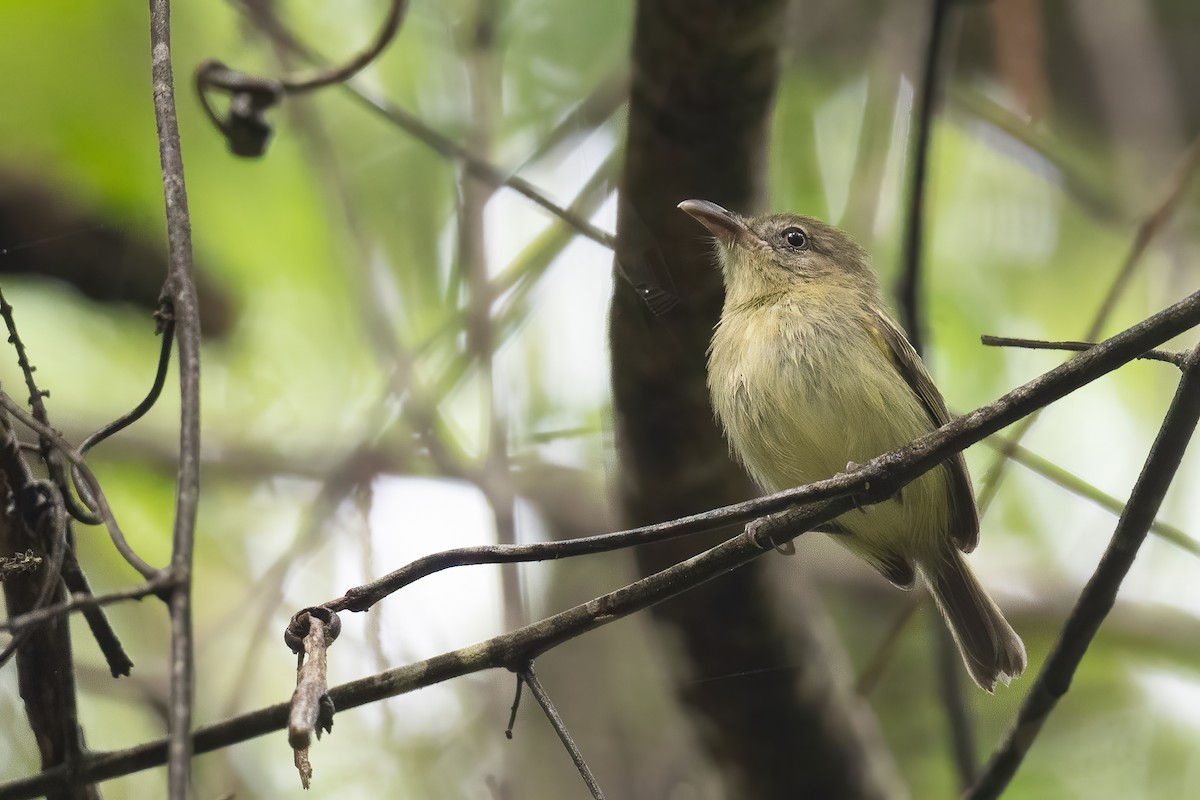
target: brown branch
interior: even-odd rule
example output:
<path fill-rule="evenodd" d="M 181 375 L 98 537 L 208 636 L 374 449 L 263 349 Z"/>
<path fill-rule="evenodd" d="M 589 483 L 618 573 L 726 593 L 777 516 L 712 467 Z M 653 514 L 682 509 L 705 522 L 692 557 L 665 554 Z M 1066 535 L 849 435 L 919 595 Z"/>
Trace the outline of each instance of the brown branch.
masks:
<path fill-rule="evenodd" d="M 0 623 L 0 630 L 15 632 L 44 623 L 55 618 L 77 611 L 85 611 L 89 608 L 95 608 L 131 600 L 139 600 L 158 593 L 170 587 L 174 580 L 165 571 L 155 578 L 140 585 L 102 595 L 77 596 L 68 601 L 42 607 L 9 619 Z"/>
<path fill-rule="evenodd" d="M 972 800 L 988 800 L 999 797 L 1010 783 L 1049 715 L 1069 689 L 1074 674 L 1103 621 L 1113 606 L 1118 591 L 1148 533 L 1158 509 L 1180 465 L 1184 453 L 1200 418 L 1200 345 L 1189 354 L 1177 391 L 1103 557 L 1079 598 L 1042 669 L 1024 701 L 1009 735 L 993 755 L 979 781 L 967 795 Z"/>
<path fill-rule="evenodd" d="M 24 425 L 46 439 L 64 455 L 78 475 L 82 477 L 87 492 L 107 530 L 114 545 L 123 558 L 147 580 L 151 580 L 160 572 L 143 560 L 129 545 L 114 516 L 97 479 L 82 457 L 58 432 L 36 419 L 0 389 L 0 406 Z"/>
<path fill-rule="evenodd" d="M 180 396 L 180 448 L 170 568 L 174 582 L 168 599 L 171 628 L 170 668 L 171 674 L 168 722 L 168 796 L 173 800 L 185 800 L 191 784 L 191 732 L 194 686 L 194 647 L 191 611 L 191 573 L 199 490 L 200 436 L 199 376 L 200 364 L 200 329 L 184 171 L 175 106 L 170 44 L 170 0 L 150 0 L 151 72 L 169 245 L 169 268 L 162 295 L 169 301 L 177 322 L 176 340 L 179 351 Z"/>
<path fill-rule="evenodd" d="M 527 685 L 565 748 L 594 800 L 604 800 L 604 795 L 595 777 L 549 696 L 537 677 L 532 660 L 518 672 L 518 679 Z M 517 705 L 514 700 L 514 714 Z"/>

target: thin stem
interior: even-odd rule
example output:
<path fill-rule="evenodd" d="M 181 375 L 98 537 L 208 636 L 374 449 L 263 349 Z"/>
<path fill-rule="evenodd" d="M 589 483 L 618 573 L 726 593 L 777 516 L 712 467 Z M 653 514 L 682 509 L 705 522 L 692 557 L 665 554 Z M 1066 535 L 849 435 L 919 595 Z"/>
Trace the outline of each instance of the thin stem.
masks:
<path fill-rule="evenodd" d="M 527 685 L 553 727 L 560 740 L 568 752 L 575 766 L 594 800 L 603 800 L 604 795 L 595 777 L 553 703 L 536 675 L 532 661 L 530 661 L 521 672 L 521 677 Z"/>
<path fill-rule="evenodd" d="M 284 78 L 279 81 L 285 91 L 292 94 L 305 92 L 344 82 L 353 77 L 377 58 L 396 36 L 408 5 L 407 0 L 391 0 L 387 17 L 371 44 L 345 64 L 339 67 L 323 70 L 308 79 Z"/>
<path fill-rule="evenodd" d="M 1090 501 L 1118 516 L 1124 513 L 1125 503 L 1023 446 L 1010 441 L 991 437 L 983 442 L 999 452 L 1007 452 L 1011 460 L 1042 476 L 1056 485 Z M 1193 556 L 1200 556 L 1200 543 L 1182 530 L 1156 519 L 1150 527 L 1150 532 Z"/>
<path fill-rule="evenodd" d="M 118 551 L 132 567 L 148 580 L 158 575 L 159 571 L 144 561 L 129 545 L 114 516 L 97 479 L 82 457 L 58 432 L 36 419 L 4 392 L 0 390 L 0 406 L 20 422 L 51 443 L 63 455 L 82 478 L 87 492 Z"/>
<path fill-rule="evenodd" d="M 165 320 L 161 333 L 162 339 L 158 364 L 154 380 L 148 393 L 135 408 L 91 434 L 79 445 L 79 455 L 84 456 L 94 447 L 142 418 L 156 403 L 166 382 L 174 343 L 175 322 L 172 315 Z"/>
<path fill-rule="evenodd" d="M 149 0 L 153 94 L 164 193 L 169 251 L 169 270 L 162 294 L 169 299 L 177 321 L 181 405 L 180 448 L 170 571 L 175 582 L 169 596 L 171 628 L 170 691 L 168 707 L 168 796 L 173 800 L 185 800 L 190 786 L 191 768 L 191 729 L 194 686 L 194 647 L 191 612 L 191 574 L 196 518 L 199 499 L 200 433 L 199 377 L 200 363 L 200 329 L 184 171 L 175 106 L 170 43 L 170 0 Z"/>
<path fill-rule="evenodd" d="M 1095 346 L 1095 342 L 1073 341 L 1052 341 L 984 335 L 980 337 L 983 346 L 1010 347 L 1026 349 L 1059 350 L 1082 352 Z M 1181 367 L 1186 359 L 1187 353 L 1175 351 L 1151 350 L 1139 356 L 1139 359 L 1152 360 L 1168 363 Z"/>
<path fill-rule="evenodd" d="M 947 21 L 951 0 L 933 0 L 933 4 L 922 75 L 921 88 L 918 100 L 912 172 L 897 301 L 901 315 L 901 321 L 914 348 L 920 353 L 924 339 L 919 280 L 922 255 L 924 216 L 929 155 L 935 109 L 938 105 L 939 71 Z"/>
<path fill-rule="evenodd" d="M 173 578 L 166 572 L 151 580 L 129 588 L 102 595 L 77 596 L 69 601 L 42 607 L 36 610 L 19 615 L 0 623 L 0 630 L 15 632 L 39 625 L 52 619 L 77 611 L 84 611 L 90 608 L 97 608 L 131 600 L 140 600 L 148 596 L 155 595 L 167 588 L 173 583 Z"/>

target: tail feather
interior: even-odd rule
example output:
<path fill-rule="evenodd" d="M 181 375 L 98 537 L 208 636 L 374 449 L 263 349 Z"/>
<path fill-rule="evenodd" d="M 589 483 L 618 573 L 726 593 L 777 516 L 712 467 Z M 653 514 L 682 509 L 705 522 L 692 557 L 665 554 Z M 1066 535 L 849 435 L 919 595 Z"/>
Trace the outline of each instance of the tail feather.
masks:
<path fill-rule="evenodd" d="M 971 676 L 980 687 L 991 694 L 997 681 L 1007 684 L 1024 671 L 1027 661 L 1024 645 L 996 605 L 978 582 L 961 554 L 955 550 L 947 550 L 937 558 L 920 564 L 920 570 L 951 632 Z"/>

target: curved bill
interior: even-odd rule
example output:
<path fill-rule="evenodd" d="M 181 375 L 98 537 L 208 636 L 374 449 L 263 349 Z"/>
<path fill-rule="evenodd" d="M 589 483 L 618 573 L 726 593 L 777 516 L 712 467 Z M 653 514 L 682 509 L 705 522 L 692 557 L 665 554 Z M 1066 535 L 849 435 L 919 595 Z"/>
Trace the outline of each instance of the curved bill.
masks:
<path fill-rule="evenodd" d="M 728 245 L 740 244 L 745 245 L 757 237 L 751 231 L 742 217 L 712 202 L 694 199 L 689 199 L 680 203 L 678 207 L 701 223 L 719 240 Z"/>

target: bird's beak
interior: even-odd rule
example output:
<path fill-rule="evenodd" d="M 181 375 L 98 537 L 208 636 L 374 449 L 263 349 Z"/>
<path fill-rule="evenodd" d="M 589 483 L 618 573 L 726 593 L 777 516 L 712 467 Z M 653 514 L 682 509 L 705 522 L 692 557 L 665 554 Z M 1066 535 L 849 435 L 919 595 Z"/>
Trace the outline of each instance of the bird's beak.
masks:
<path fill-rule="evenodd" d="M 757 238 L 740 215 L 729 211 L 714 203 L 702 200 L 690 199 L 680 203 L 678 207 L 702 224 L 720 241 L 728 245 L 746 245 Z"/>

